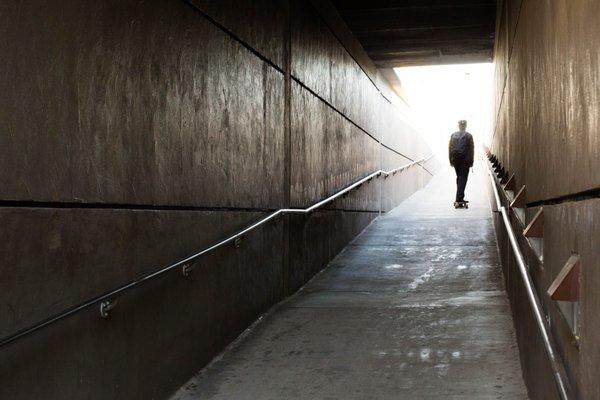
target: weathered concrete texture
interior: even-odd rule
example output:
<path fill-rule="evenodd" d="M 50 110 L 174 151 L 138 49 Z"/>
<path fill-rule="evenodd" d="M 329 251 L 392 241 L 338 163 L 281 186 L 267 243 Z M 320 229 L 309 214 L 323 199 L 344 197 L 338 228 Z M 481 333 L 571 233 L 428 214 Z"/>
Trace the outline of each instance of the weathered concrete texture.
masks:
<path fill-rule="evenodd" d="M 289 1 L 113 0 L 92 3 L 81 0 L 28 4 L 13 0 L 0 2 L 0 170 L 0 254 L 5 262 L 0 267 L 0 337 L 187 256 L 235 233 L 275 208 L 308 206 L 381 167 L 381 146 L 374 137 L 382 137 L 400 152 L 414 158 L 430 155 L 416 131 L 406 129 L 400 116 L 319 18 L 309 1 L 293 1 L 296 13 L 291 13 Z M 390 180 L 375 179 L 312 215 L 283 217 L 244 237 L 240 249 L 227 245 L 200 259 L 190 279 L 175 270 L 121 297 L 108 322 L 100 319 L 96 306 L 0 351 L 0 399 L 135 399 L 164 398 L 202 367 L 266 310 L 302 286 L 378 215 L 382 202 L 390 208 L 429 179 L 418 166 L 413 171 Z M 310 69 L 305 62 L 320 54 L 311 41 L 326 35 L 325 63 Z M 401 194 L 386 194 L 385 185 L 402 185 Z M 323 83 L 329 94 L 319 89 L 321 74 L 328 74 Z M 304 38 L 291 32 L 302 24 Z"/>
<path fill-rule="evenodd" d="M 288 34 L 287 20 L 288 16 L 289 0 L 184 0 L 190 2 L 216 21 L 224 26 L 236 36 L 249 45 L 255 50 L 280 68 L 284 69 L 285 48 Z"/>
<path fill-rule="evenodd" d="M 285 275 L 286 283 L 286 293 L 291 294 L 295 292 L 326 265 L 358 234 L 379 215 L 375 212 L 353 212 L 327 210 L 304 216 L 298 215 L 290 216 L 289 269 Z"/>
<path fill-rule="evenodd" d="M 200 366 L 204 365 L 271 306 L 295 291 L 320 270 L 357 234 L 376 217 L 377 213 L 346 212 L 328 210 L 275 222 L 243 238 L 240 248 L 227 246 L 198 260 L 190 277 L 183 278 L 180 270 L 173 271 L 118 298 L 117 306 L 106 321 L 99 318 L 97 306 L 0 351 L 0 398 L 15 399 L 45 398 L 134 399 L 163 398 L 187 380 Z M 0 337 L 74 304 L 188 254 L 189 250 L 214 242 L 220 233 L 237 231 L 249 221 L 259 219 L 260 213 L 154 211 L 76 210 L 13 209 L 2 212 L 2 254 L 9 255 L 0 272 L 4 278 L 0 284 L 1 312 Z M 290 266 L 284 270 L 283 237 L 290 234 Z M 40 223 L 36 236 L 31 236 L 31 223 Z"/>
<path fill-rule="evenodd" d="M 595 1 L 551 1 L 533 0 L 523 2 L 519 1 L 503 1 L 500 29 L 506 33 L 498 36 L 499 44 L 496 61 L 500 73 L 497 77 L 498 101 L 502 95 L 502 101 L 497 103 L 499 118 L 492 146 L 493 151 L 510 171 L 516 173 L 518 185 L 527 184 L 528 201 L 538 201 L 600 188 L 600 170 L 598 162 L 600 119 L 600 55 L 597 39 L 600 35 L 600 28 L 596 20 L 600 12 L 600 3 Z"/>
<path fill-rule="evenodd" d="M 377 108 L 377 112 L 379 116 L 378 132 L 384 145 L 406 156 L 417 159 L 431 154 L 426 144 L 417 130 L 413 126 L 409 124 L 401 114 L 397 112 L 396 107 L 390 103 L 386 102 L 382 102 Z"/>
<path fill-rule="evenodd" d="M 382 211 L 388 212 L 392 210 L 393 208 L 420 188 L 426 185 L 433 173 L 438 170 L 433 164 L 434 170 L 430 173 L 425 162 L 424 167 L 412 168 L 404 170 L 386 178 L 382 186 Z M 381 150 L 382 166 L 383 170 L 391 170 L 400 166 L 408 164 L 411 161 L 384 146 Z"/>
<path fill-rule="evenodd" d="M 600 399 L 600 385 L 597 368 L 600 363 L 600 342 L 598 333 L 600 332 L 600 272 L 598 268 L 598 245 L 600 238 L 600 199 L 544 207 L 545 226 L 553 227 L 544 232 L 544 262 L 542 266 L 543 273 L 537 285 L 545 291 L 556 277 L 572 253 L 579 254 L 582 267 L 580 276 L 581 294 L 577 319 L 579 343 L 575 341 L 572 332 L 563 321 L 563 313 L 558 309 L 557 302 L 550 301 L 547 307 L 552 323 L 562 345 L 563 352 L 570 366 L 582 399 Z"/>
<path fill-rule="evenodd" d="M 0 15 L 4 39 L 0 44 L 3 61 L 0 66 L 0 132 L 0 182 L 0 195 L 3 200 L 19 200 L 188 205 L 218 207 L 279 207 L 283 202 L 284 76 L 255 56 L 182 1 L 151 0 L 147 2 L 119 1 L 90 2 L 70 0 L 56 5 L 23 4 L 12 1 L 2 5 L 4 10 Z"/>
<path fill-rule="evenodd" d="M 598 335 L 600 302 L 596 295 L 600 277 L 597 266 L 599 229 L 596 222 L 600 215 L 596 202 L 580 196 L 581 192 L 592 193 L 600 188 L 600 171 L 598 158 L 600 118 L 600 54 L 598 49 L 600 2 L 578 1 L 505 0 L 499 3 L 498 30 L 496 49 L 496 97 L 497 119 L 491 150 L 510 174 L 515 173 L 517 189 L 526 185 L 528 203 L 544 207 L 543 263 L 534 253 L 526 240 L 520 240 L 535 284 L 574 390 L 581 399 L 596 399 L 600 397 L 600 384 L 595 377 L 600 359 Z M 553 378 L 522 287 L 518 280 L 514 261 L 509 255 L 503 228 L 498 228 L 499 240 L 506 252 L 503 262 L 508 278 L 507 285 L 517 322 L 519 341 L 522 349 L 524 372 L 533 399 L 557 398 L 554 386 L 543 383 Z M 567 310 L 549 298 L 546 291 L 572 252 L 584 253 L 587 260 L 587 267 L 582 268 L 579 310 Z M 529 207 L 524 225 L 512 216 L 515 231 L 520 232 L 539 208 Z"/>
<path fill-rule="evenodd" d="M 291 74 L 323 99 L 331 103 L 331 57 L 333 50 L 339 46 L 335 38 L 310 4 L 303 1 L 293 1 L 291 9 L 292 18 L 291 43 L 292 58 L 291 63 Z"/>
<path fill-rule="evenodd" d="M 292 116 L 291 143 L 292 149 L 291 176 L 291 205 L 303 207 L 316 202 L 340 190 L 349 184 L 378 169 L 379 169 L 379 143 L 367 135 L 297 83 L 292 82 Z M 342 202 L 352 209 L 359 207 L 368 210 L 379 210 L 379 190 L 372 190 L 378 187 L 379 181 L 369 185 L 365 185 L 362 195 L 353 202 L 349 199 Z"/>
<path fill-rule="evenodd" d="M 224 235 L 235 233 L 266 214 L 257 212 L 224 212 L 87 209 L 1 208 L 0 213 L 0 250 L 4 260 L 0 267 L 0 313 L 3 317 L 0 321 L 0 338 L 144 274 L 152 272 L 163 266 L 185 257 L 222 239 Z M 224 262 L 223 274 L 230 262 L 235 266 L 236 254 L 241 253 L 243 259 L 248 259 L 247 268 L 255 268 L 257 262 L 273 270 L 263 276 L 265 294 L 269 292 L 280 293 L 279 284 L 280 278 L 282 224 L 274 222 L 246 237 L 248 247 L 243 251 L 235 251 L 232 246 L 228 246 L 198 261 L 200 270 L 205 263 Z"/>
<path fill-rule="evenodd" d="M 412 158 L 417 158 L 429 155 L 427 147 L 414 128 L 410 127 L 398 113 L 398 109 L 387 100 L 358 63 L 338 39 L 314 7 L 306 1 L 293 1 L 291 8 L 291 71 L 293 78 L 310 89 L 365 132 L 381 141 L 388 146 Z"/>
<path fill-rule="evenodd" d="M 314 7 L 308 1 L 293 1 L 291 10 L 292 20 L 291 43 L 292 59 L 291 72 L 294 77 L 312 90 L 368 133 L 374 136 L 378 137 L 377 126 L 378 120 L 377 109 L 380 104 L 386 101 L 365 73 L 339 41 Z"/>
<path fill-rule="evenodd" d="M 600 385 L 596 378 L 595 367 L 600 361 L 600 351 L 596 333 L 600 327 L 600 321 L 597 316 L 600 305 L 600 297 L 595 289 L 600 283 L 595 267 L 597 256 L 597 239 L 600 234 L 597 217 L 600 213 L 600 200 L 588 200 L 586 201 L 544 206 L 544 216 L 545 220 L 543 262 L 541 262 L 526 240 L 521 239 L 520 244 L 525 256 L 539 296 L 544 304 L 544 310 L 547 317 L 562 360 L 565 364 L 572 386 L 580 399 L 595 399 L 600 397 Z M 515 261 L 510 254 L 504 228 L 500 225 L 497 231 L 507 281 L 506 284 L 513 307 L 519 340 L 521 344 L 525 376 L 533 399 L 546 399 L 559 398 L 554 385 L 549 385 L 539 378 L 544 375 L 551 379 L 551 371 L 537 327 L 533 322 L 531 312 Z M 581 296 L 577 313 L 578 339 L 566 320 L 574 316 L 560 309 L 558 303 L 548 298 L 547 290 L 572 253 L 580 254 L 582 265 L 588 265 L 581 270 Z M 513 229 L 518 232 L 524 230 L 524 224 L 512 215 Z M 537 212 L 538 208 L 528 209 L 528 221 Z"/>
<path fill-rule="evenodd" d="M 229 245 L 198 260 L 190 277 L 184 279 L 180 270 L 175 270 L 120 297 L 108 320 L 101 319 L 95 306 L 11 346 L 2 348 L 0 355 L 0 399 L 137 399 L 162 398 L 185 381 L 201 365 L 205 364 L 270 306 L 283 298 L 282 223 L 278 221 L 246 236 L 238 249 Z M 1 272 L 0 294 L 2 335 L 105 290 L 185 255 L 191 249 L 198 249 L 198 244 L 212 242 L 220 230 L 236 231 L 246 220 L 258 218 L 257 213 L 151 212 L 117 212 L 113 210 L 4 210 L 2 214 L 2 252 L 5 256 Z"/>
<path fill-rule="evenodd" d="M 553 374 L 540 331 L 534 319 L 533 311 L 527 296 L 526 288 L 508 239 L 501 215 L 496 212 L 493 217 L 505 282 L 505 287 L 508 294 L 512 310 L 517 339 L 519 346 L 524 379 L 531 399 L 550 400 L 560 398 L 554 381 Z M 540 283 L 540 279 L 543 275 L 543 267 L 538 257 L 529 245 L 526 239 L 518 234 L 517 238 L 524 257 L 535 285 L 540 299 L 546 299 L 544 285 Z M 566 324 L 562 318 L 556 319 L 552 318 L 552 324 L 553 333 L 568 331 Z M 514 232 L 522 232 L 526 226 L 512 213 L 510 217 Z M 500 190 L 500 200 L 505 207 L 509 206 L 510 200 L 502 195 Z M 489 191 L 490 204 L 494 203 L 492 185 L 486 185 Z M 558 349 L 563 357 L 566 348 L 562 347 Z"/>
<path fill-rule="evenodd" d="M 435 178 L 425 190 L 417 193 L 390 214 L 375 221 L 334 260 L 325 271 L 312 281 L 296 296 L 276 309 L 231 348 L 174 395 L 171 399 L 399 399 L 526 399 L 508 302 L 502 287 L 502 278 L 486 194 L 475 189 L 482 186 L 481 174 L 469 185 L 468 194 L 473 206 L 468 210 L 452 209 L 453 176 L 447 171 Z"/>

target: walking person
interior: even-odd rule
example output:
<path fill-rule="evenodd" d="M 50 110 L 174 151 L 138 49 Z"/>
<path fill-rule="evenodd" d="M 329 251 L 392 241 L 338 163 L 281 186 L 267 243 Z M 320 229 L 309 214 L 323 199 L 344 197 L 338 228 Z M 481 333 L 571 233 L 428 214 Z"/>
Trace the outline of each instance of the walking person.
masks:
<path fill-rule="evenodd" d="M 459 130 L 451 135 L 449 146 L 449 157 L 450 165 L 455 168 L 457 179 L 457 188 L 454 206 L 456 208 L 463 207 L 468 208 L 468 201 L 464 200 L 466 186 L 468 178 L 469 170 L 473 165 L 474 159 L 474 144 L 472 135 L 466 131 L 467 123 L 466 119 L 458 121 Z"/>

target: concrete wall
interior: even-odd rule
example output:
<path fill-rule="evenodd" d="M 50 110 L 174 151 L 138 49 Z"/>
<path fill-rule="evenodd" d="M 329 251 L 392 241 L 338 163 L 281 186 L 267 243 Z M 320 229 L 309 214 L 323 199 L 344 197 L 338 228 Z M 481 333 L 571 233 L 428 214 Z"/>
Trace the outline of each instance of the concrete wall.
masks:
<path fill-rule="evenodd" d="M 98 1 L 69 0 L 58 2 L 27 3 L 6 0 L 0 4 L 0 250 L 0 338 L 214 243 L 280 207 L 306 207 L 379 168 L 393 168 L 430 154 L 425 144 L 382 94 L 381 82 L 373 79 L 334 35 L 331 24 L 308 1 L 204 1 L 196 0 Z M 313 215 L 281 218 L 245 236 L 239 248 L 226 246 L 198 260 L 190 278 L 176 270 L 122 296 L 108 320 L 100 320 L 96 306 L 0 351 L 0 398 L 21 399 L 135 399 L 164 398 L 215 356 L 263 312 L 302 286 L 383 210 L 389 210 L 428 181 L 434 160 L 387 179 L 376 179 Z"/>
<path fill-rule="evenodd" d="M 576 394 L 583 399 L 600 399 L 600 383 L 596 377 L 600 358 L 600 267 L 600 248 L 597 244 L 600 237 L 600 210 L 597 197 L 600 192 L 600 96 L 600 53 L 598 49 L 600 2 L 572 0 L 507 0 L 499 3 L 498 32 L 495 54 L 497 120 L 491 148 L 509 174 L 515 174 L 517 190 L 526 184 L 528 207 L 526 224 L 541 206 L 545 215 L 542 262 L 525 240 L 522 247 L 528 254 L 529 265 L 555 339 Z M 513 303 L 526 378 L 532 399 L 556 398 L 552 376 L 522 289 L 519 285 L 514 263 L 506 256 L 505 273 L 510 277 L 508 287 Z M 581 254 L 580 298 L 578 303 L 560 304 L 550 299 L 546 292 L 572 252 Z M 522 231 L 524 225 L 513 217 L 516 231 Z M 505 242 L 502 252 L 509 252 Z"/>

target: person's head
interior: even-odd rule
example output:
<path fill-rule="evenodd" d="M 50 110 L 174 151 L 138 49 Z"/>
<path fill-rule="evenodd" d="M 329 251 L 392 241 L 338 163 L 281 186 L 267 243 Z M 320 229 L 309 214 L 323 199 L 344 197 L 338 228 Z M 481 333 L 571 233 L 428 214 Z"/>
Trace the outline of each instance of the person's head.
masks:
<path fill-rule="evenodd" d="M 459 120 L 458 123 L 459 130 L 463 131 L 466 130 L 467 125 L 467 121 L 465 120 Z"/>

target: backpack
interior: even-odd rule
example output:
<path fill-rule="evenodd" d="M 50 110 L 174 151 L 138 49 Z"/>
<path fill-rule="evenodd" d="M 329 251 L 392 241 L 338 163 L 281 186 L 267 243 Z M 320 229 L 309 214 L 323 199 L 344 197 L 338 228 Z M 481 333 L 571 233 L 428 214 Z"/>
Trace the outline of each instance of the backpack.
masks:
<path fill-rule="evenodd" d="M 451 140 L 451 149 L 450 156 L 451 160 L 460 160 L 464 159 L 468 156 L 469 144 L 468 136 L 466 132 L 457 132 L 452 135 Z"/>

